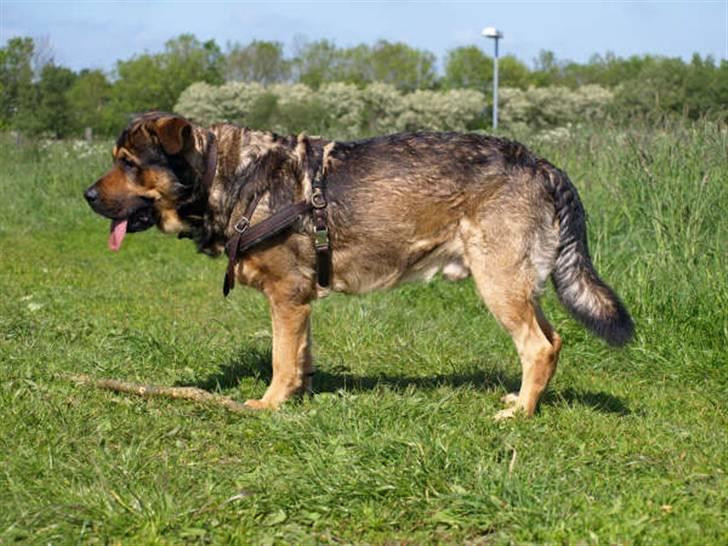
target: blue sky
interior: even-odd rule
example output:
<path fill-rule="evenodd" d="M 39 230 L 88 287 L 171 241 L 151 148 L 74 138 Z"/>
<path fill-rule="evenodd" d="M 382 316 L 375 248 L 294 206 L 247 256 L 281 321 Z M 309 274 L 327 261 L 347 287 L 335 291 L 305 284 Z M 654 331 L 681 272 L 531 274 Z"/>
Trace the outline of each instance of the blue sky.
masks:
<path fill-rule="evenodd" d="M 74 69 L 93 68 L 112 69 L 115 61 L 146 51 L 153 52 L 161 50 L 165 41 L 183 32 L 193 32 L 200 40 L 215 39 L 223 48 L 228 41 L 248 42 L 253 39 L 281 41 L 290 53 L 298 40 L 327 38 L 342 46 L 374 42 L 379 39 L 402 42 L 434 52 L 440 60 L 449 49 L 464 45 L 477 44 L 490 54 L 493 45 L 479 35 L 484 26 L 496 26 L 504 31 L 501 54 L 513 54 L 529 64 L 542 48 L 554 51 L 558 59 L 586 61 L 591 54 L 612 51 L 621 56 L 650 53 L 689 59 L 694 52 L 728 60 L 728 0 L 634 1 L 456 1 L 452 2 L 410 1 L 303 2 L 265 1 L 74 1 L 0 0 L 0 44 L 17 35 L 49 38 L 57 62 Z"/>

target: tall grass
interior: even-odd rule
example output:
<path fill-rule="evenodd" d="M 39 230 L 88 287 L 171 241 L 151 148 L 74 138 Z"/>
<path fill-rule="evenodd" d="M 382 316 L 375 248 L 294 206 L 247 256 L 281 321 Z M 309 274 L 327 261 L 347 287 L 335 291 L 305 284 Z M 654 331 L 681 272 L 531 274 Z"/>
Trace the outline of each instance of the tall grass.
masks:
<path fill-rule="evenodd" d="M 501 395 L 517 387 L 520 370 L 511 342 L 481 305 L 470 281 L 452 284 L 442 280 L 359 297 L 334 296 L 315 305 L 316 398 L 287 404 L 280 412 L 245 418 L 185 403 L 140 399 L 80 388 L 65 379 L 75 372 L 162 384 L 193 384 L 241 399 L 261 396 L 269 377 L 270 326 L 263 297 L 242 288 L 225 301 L 219 292 L 224 263 L 196 255 L 190 244 L 152 232 L 130 236 L 118 256 L 106 251 L 107 222 L 88 211 L 80 192 L 109 166 L 109 147 L 0 143 L 0 475 L 0 543 L 91 543 L 162 544 L 193 543 L 570 543 L 725 544 L 728 540 L 728 356 L 728 255 L 728 132 L 723 126 L 699 124 L 621 129 L 604 127 L 515 136 L 570 174 L 588 210 L 591 249 L 599 272 L 620 293 L 637 321 L 637 338 L 630 347 L 616 352 L 588 335 L 561 309 L 551 291 L 545 297 L 546 312 L 566 341 L 558 373 L 536 419 L 493 423 Z"/>

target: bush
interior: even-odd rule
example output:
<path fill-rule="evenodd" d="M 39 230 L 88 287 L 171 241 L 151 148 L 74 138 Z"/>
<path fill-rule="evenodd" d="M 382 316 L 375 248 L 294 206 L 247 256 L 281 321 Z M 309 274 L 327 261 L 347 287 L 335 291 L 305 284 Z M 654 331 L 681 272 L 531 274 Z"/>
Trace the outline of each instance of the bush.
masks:
<path fill-rule="evenodd" d="M 472 90 L 454 89 L 446 92 L 424 91 L 417 91 L 405 97 L 405 110 L 398 120 L 397 130 L 413 130 L 428 129 L 462 131 L 472 128 L 483 115 L 485 104 L 485 97 L 481 92 Z"/>
<path fill-rule="evenodd" d="M 403 95 L 392 85 L 376 82 L 369 85 L 361 91 L 364 103 L 364 113 L 362 125 L 362 133 L 368 135 L 381 134 L 393 131 L 397 125 L 397 121 L 404 112 L 406 107 Z"/>
<path fill-rule="evenodd" d="M 614 95 L 607 89 L 597 85 L 585 85 L 575 90 L 556 86 L 524 89 L 506 88 L 501 90 L 500 116 L 504 126 L 509 127 L 527 126 L 536 129 L 541 129 L 601 120 L 607 117 Z"/>
<path fill-rule="evenodd" d="M 444 91 L 419 90 L 412 93 L 403 93 L 390 84 L 374 83 L 361 89 L 351 84 L 339 82 L 324 84 L 317 92 L 302 84 L 278 84 L 266 87 L 256 83 L 232 82 L 219 87 L 197 82 L 183 92 L 176 106 L 177 112 L 205 125 L 217 122 L 231 122 L 259 129 L 269 129 L 282 133 L 305 132 L 350 140 L 361 136 L 401 131 L 432 130 L 465 131 L 484 127 L 487 104 L 485 94 L 475 90 L 455 89 Z M 613 100 L 613 92 L 596 85 L 586 85 L 574 90 L 563 87 L 531 88 L 527 90 L 505 88 L 501 90 L 500 114 L 502 125 L 508 129 L 523 128 L 542 129 L 602 120 L 607 116 Z"/>
<path fill-rule="evenodd" d="M 175 108 L 177 112 L 206 126 L 216 122 L 230 122 L 255 128 L 266 128 L 282 133 L 293 133 L 304 131 L 340 138 L 355 138 L 359 136 L 406 130 L 464 130 L 475 127 L 479 123 L 486 100 L 482 93 L 470 90 L 452 90 L 443 92 L 419 91 L 405 95 L 390 84 L 374 83 L 362 89 L 347 83 L 337 82 L 325 84 L 317 92 L 302 84 L 278 84 L 266 87 L 256 83 L 233 82 L 220 86 L 197 83 L 187 88 L 181 95 Z"/>

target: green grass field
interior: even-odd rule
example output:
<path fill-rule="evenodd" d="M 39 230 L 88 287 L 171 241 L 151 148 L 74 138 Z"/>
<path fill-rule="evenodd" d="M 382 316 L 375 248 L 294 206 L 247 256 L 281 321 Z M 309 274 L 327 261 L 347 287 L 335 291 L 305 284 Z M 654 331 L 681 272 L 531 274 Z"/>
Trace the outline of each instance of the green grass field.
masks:
<path fill-rule="evenodd" d="M 269 377 L 270 329 L 265 300 L 251 289 L 239 288 L 225 301 L 220 292 L 225 264 L 196 254 L 191 243 L 151 232 L 130 236 L 119 255 L 106 250 L 108 222 L 90 213 L 81 191 L 110 166 L 110 147 L 0 144 L 0 544 L 200 544 L 428 543 L 715 544 L 728 544 L 728 131 L 709 124 L 645 130 L 594 129 L 521 140 L 571 174 L 590 215 L 590 244 L 599 272 L 620 294 L 635 317 L 638 337 L 625 350 L 612 350 L 579 327 L 558 304 L 549 286 L 543 307 L 565 340 L 559 370 L 535 419 L 493 422 L 502 395 L 518 386 L 520 367 L 512 344 L 477 298 L 471 281 L 453 284 L 440 280 L 360 297 L 335 296 L 314 305 L 316 398 L 289 403 L 280 412 L 242 416 L 186 402 L 139 398 L 76 385 L 66 378 L 76 373 L 166 385 L 195 385 L 241 400 L 262 395 Z"/>

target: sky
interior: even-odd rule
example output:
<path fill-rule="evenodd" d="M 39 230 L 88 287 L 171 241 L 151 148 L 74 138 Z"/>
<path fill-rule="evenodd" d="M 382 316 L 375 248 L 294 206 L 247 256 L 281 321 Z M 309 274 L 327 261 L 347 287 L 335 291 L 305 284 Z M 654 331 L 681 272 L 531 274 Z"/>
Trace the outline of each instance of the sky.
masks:
<path fill-rule="evenodd" d="M 0 45 L 15 36 L 29 36 L 49 41 L 56 63 L 73 69 L 100 68 L 110 72 L 117 60 L 129 59 L 136 54 L 162 51 L 165 41 L 182 33 L 192 33 L 202 41 L 213 39 L 224 49 L 228 42 L 247 43 L 254 39 L 279 41 L 285 45 L 287 54 L 291 55 L 297 42 L 327 38 L 342 47 L 385 40 L 404 43 L 435 53 L 440 62 L 448 50 L 465 45 L 477 45 L 490 55 L 494 44 L 479 34 L 484 26 L 495 26 L 505 34 L 500 47 L 501 55 L 512 54 L 530 65 L 541 50 L 552 50 L 559 60 L 587 61 L 592 54 L 610 51 L 620 56 L 651 54 L 690 59 L 694 52 L 728 60 L 728 0 L 595 1 L 591 0 L 553 1 L 383 1 L 201 1 L 65 0 L 0 0 Z"/>

